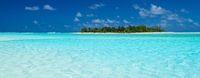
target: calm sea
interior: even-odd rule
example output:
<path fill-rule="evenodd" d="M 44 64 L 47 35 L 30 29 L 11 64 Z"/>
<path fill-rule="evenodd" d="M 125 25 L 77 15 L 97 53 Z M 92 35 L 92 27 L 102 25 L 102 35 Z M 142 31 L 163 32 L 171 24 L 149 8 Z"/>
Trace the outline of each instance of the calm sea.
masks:
<path fill-rule="evenodd" d="M 0 78 L 200 78 L 200 33 L 160 33 L 152 34 L 154 33 L 145 34 L 147 33 L 139 34 L 97 34 L 63 33 L 54 33 L 50 34 L 46 33 L 0 33 Z"/>

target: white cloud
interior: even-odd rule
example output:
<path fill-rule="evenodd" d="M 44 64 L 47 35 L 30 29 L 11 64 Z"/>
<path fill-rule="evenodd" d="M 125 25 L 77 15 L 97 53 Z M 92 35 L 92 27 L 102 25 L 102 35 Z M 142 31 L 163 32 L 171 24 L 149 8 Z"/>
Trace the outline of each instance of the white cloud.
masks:
<path fill-rule="evenodd" d="M 107 21 L 106 19 L 107 23 L 116 23 L 118 21 L 107 19 Z"/>
<path fill-rule="evenodd" d="M 93 18 L 92 23 L 104 23 L 106 21 L 104 20 L 98 19 L 94 19 Z"/>
<path fill-rule="evenodd" d="M 109 24 L 116 23 L 120 23 L 118 21 L 109 19 L 104 20 L 102 19 L 94 19 L 93 18 L 92 23 L 102 23 L 106 24 L 105 23 Z"/>
<path fill-rule="evenodd" d="M 47 4 L 43 6 L 43 9 L 46 10 L 52 11 L 56 10 L 56 9 L 48 4 Z"/>
<path fill-rule="evenodd" d="M 83 16 L 80 12 L 77 12 L 75 18 L 74 17 L 74 22 L 79 22 L 81 20 L 79 18 Z"/>
<path fill-rule="evenodd" d="M 134 9 L 138 10 L 142 9 L 138 6 L 140 5 L 134 4 L 133 7 Z"/>
<path fill-rule="evenodd" d="M 196 22 L 190 18 L 186 20 L 196 26 L 200 26 L 200 24 Z"/>
<path fill-rule="evenodd" d="M 143 17 L 151 16 L 153 15 L 149 14 L 151 13 L 145 10 L 140 10 L 139 15 Z"/>
<path fill-rule="evenodd" d="M 79 22 L 80 21 L 79 18 L 75 17 L 74 20 L 74 22 Z"/>
<path fill-rule="evenodd" d="M 129 21 L 125 19 L 121 21 L 114 20 L 110 19 L 93 19 L 90 24 L 86 24 L 89 25 L 102 26 L 118 26 L 124 24 L 130 24 L 130 22 Z"/>
<path fill-rule="evenodd" d="M 150 9 L 141 8 L 139 5 L 136 4 L 134 5 L 133 6 L 134 9 L 140 11 L 138 12 L 141 17 L 153 17 L 157 15 L 160 15 L 167 14 L 169 11 L 159 6 L 152 4 L 151 5 Z"/>
<path fill-rule="evenodd" d="M 151 12 L 148 10 L 140 7 L 136 4 L 134 5 L 133 6 L 134 9 L 140 11 L 138 12 L 141 17 L 145 17 L 152 16 Z"/>
<path fill-rule="evenodd" d="M 192 22 L 190 23 L 195 22 L 193 20 L 189 18 L 188 21 L 188 22 Z"/>
<path fill-rule="evenodd" d="M 82 14 L 79 12 L 77 12 L 76 17 L 82 17 Z"/>
<path fill-rule="evenodd" d="M 108 19 L 103 20 L 105 19 L 94 19 L 90 22 L 92 23 L 88 25 L 100 26 L 104 26 L 108 27 L 109 26 L 113 26 L 119 24 L 119 21 Z"/>
<path fill-rule="evenodd" d="M 167 14 L 167 19 L 170 20 L 174 20 L 178 22 L 183 22 L 184 20 L 185 19 L 179 16 L 177 15 L 179 14 L 169 14 L 168 16 Z"/>
<path fill-rule="evenodd" d="M 80 18 L 84 16 L 83 15 L 81 12 L 77 12 L 73 21 L 76 22 L 80 22 Z"/>
<path fill-rule="evenodd" d="M 127 24 L 127 23 L 131 23 L 130 22 L 124 19 L 123 22 Z"/>
<path fill-rule="evenodd" d="M 40 10 L 40 7 L 36 6 L 27 6 L 26 5 L 25 10 L 33 11 L 37 11 Z M 47 10 L 51 11 L 56 10 L 56 9 L 48 4 L 44 5 L 43 8 L 45 10 Z"/>
<path fill-rule="evenodd" d="M 33 24 L 39 24 L 39 23 L 36 19 L 35 21 L 34 19 Z"/>
<path fill-rule="evenodd" d="M 34 11 L 36 11 L 40 9 L 38 6 L 33 6 L 29 7 L 27 6 L 26 5 L 25 10 Z"/>
<path fill-rule="evenodd" d="M 106 22 L 108 23 L 117 24 L 120 22 L 118 21 L 109 19 L 108 18 Z"/>
<path fill-rule="evenodd" d="M 95 10 L 97 9 L 105 6 L 105 4 L 101 3 L 97 4 L 94 4 L 88 8 Z"/>
<path fill-rule="evenodd" d="M 168 11 L 161 7 L 153 4 L 151 4 L 151 10 L 150 8 L 151 13 L 157 15 L 166 14 Z"/>
<path fill-rule="evenodd" d="M 160 19 L 159 25 L 160 24 L 162 26 L 182 26 L 180 25 L 185 26 L 187 26 L 189 24 L 191 25 L 192 24 L 196 26 L 200 26 L 200 24 L 198 22 L 194 22 L 194 20 L 185 18 L 185 17 L 180 16 L 176 13 L 166 9 L 160 6 L 159 6 L 152 4 L 151 4 L 150 8 L 143 8 L 139 6 L 136 4 L 137 5 L 133 5 L 133 8 L 138 11 L 138 14 L 142 17 L 148 17 L 155 18 L 155 17 L 159 19 Z M 187 10 L 183 9 L 182 8 L 181 12 L 187 12 Z"/>
<path fill-rule="evenodd" d="M 200 24 L 196 22 L 192 23 L 197 26 L 200 26 Z"/>
<path fill-rule="evenodd" d="M 173 11 L 167 10 L 165 9 L 160 6 L 159 6 L 152 4 L 151 5 L 150 9 L 148 9 L 142 8 L 137 5 L 133 5 L 133 8 L 137 10 L 138 10 L 139 15 L 142 17 L 154 17 L 159 16 L 157 17 L 165 20 L 174 21 L 175 21 L 180 23 L 185 21 L 185 18 L 181 17 L 177 14 L 172 12 Z"/>

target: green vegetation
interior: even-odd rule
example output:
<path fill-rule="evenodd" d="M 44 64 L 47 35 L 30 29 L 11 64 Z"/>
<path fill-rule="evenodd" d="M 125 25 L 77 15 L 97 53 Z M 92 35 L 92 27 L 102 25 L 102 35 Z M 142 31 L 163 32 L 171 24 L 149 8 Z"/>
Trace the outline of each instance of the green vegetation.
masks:
<path fill-rule="evenodd" d="M 87 27 L 81 28 L 81 30 L 79 31 L 84 32 L 95 32 L 93 33 L 97 32 L 104 33 L 108 32 L 121 33 L 127 33 L 142 32 L 163 32 L 164 31 L 160 26 L 156 26 L 150 27 L 144 26 L 140 25 L 142 26 L 134 26 L 122 27 L 118 26 L 120 27 L 109 27 L 95 28 Z"/>

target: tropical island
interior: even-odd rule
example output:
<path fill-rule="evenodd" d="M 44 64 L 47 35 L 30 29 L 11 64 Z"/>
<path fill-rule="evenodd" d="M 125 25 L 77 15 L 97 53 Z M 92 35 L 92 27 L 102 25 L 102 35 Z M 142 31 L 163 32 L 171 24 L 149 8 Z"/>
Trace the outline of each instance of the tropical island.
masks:
<path fill-rule="evenodd" d="M 164 28 L 163 30 L 160 26 L 155 26 L 149 27 L 151 26 L 138 25 L 140 26 L 129 26 L 123 27 L 125 26 L 111 27 L 98 27 L 100 28 L 94 27 L 85 27 L 81 28 L 80 32 L 87 32 L 102 33 L 108 33 L 106 32 L 111 33 L 129 33 L 144 32 L 164 32 Z"/>

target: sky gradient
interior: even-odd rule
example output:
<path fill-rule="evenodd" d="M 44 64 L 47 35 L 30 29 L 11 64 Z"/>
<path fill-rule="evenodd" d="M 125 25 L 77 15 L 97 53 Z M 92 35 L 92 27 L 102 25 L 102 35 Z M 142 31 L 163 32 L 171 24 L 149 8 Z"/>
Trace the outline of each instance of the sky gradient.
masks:
<path fill-rule="evenodd" d="M 196 32 L 200 31 L 200 9 L 199 0 L 0 0 L 0 32 L 72 32 L 79 31 L 81 27 L 96 27 L 115 26 L 142 25 L 154 26 L 158 25 L 164 28 L 168 31 Z"/>

